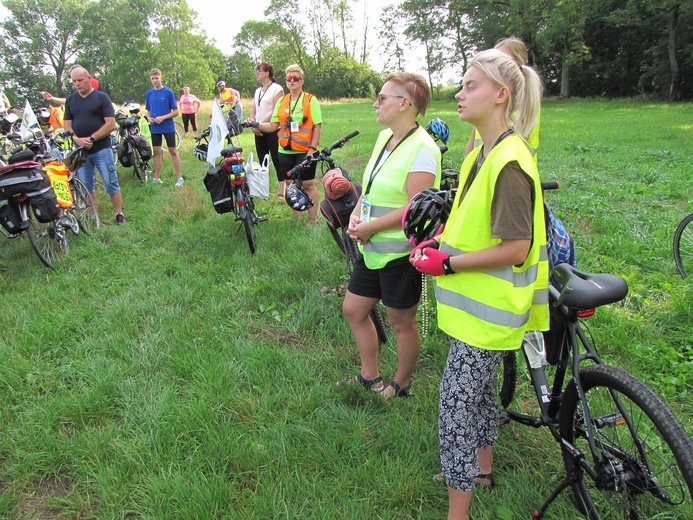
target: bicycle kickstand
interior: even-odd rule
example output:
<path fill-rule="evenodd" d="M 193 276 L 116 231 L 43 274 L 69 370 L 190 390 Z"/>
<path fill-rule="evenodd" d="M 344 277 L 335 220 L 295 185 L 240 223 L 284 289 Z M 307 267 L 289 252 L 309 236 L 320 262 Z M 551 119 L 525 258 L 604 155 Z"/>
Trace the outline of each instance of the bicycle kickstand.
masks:
<path fill-rule="evenodd" d="M 544 514 L 550 505 L 558 496 L 562 491 L 575 482 L 575 477 L 567 476 L 558 486 L 542 506 L 542 507 L 533 511 L 533 519 L 537 520 L 543 518 Z"/>

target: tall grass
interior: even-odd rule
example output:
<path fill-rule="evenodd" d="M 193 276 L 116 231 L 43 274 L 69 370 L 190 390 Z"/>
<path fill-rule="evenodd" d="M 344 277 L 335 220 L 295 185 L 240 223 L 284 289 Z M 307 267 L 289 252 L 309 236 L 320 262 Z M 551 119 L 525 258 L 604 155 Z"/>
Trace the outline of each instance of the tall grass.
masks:
<path fill-rule="evenodd" d="M 242 232 L 230 216 L 215 214 L 202 182 L 206 167 L 191 155 L 192 139 L 180 146 L 186 186 L 177 189 L 169 157 L 164 156 L 163 186 L 142 185 L 119 166 L 128 225 L 115 227 L 112 208 L 103 193 L 98 198 L 105 225 L 94 238 L 74 237 L 69 255 L 51 272 L 41 265 L 25 239 L 5 240 L 0 247 L 0 512 L 2 518 L 446 518 L 446 488 L 429 480 L 439 467 L 437 441 L 437 391 L 447 348 L 443 335 L 433 327 L 424 342 L 411 398 L 384 405 L 378 397 L 355 389 L 336 391 L 333 382 L 358 371 L 358 357 L 334 287 L 346 281 L 343 262 L 325 226 L 313 228 L 292 219 L 289 208 L 276 198 L 276 178 L 272 179 L 271 198 L 256 205 L 271 218 L 259 226 L 258 253 L 251 257 Z M 692 105 L 610 101 L 545 101 L 542 116 L 540 166 L 543 178 L 561 180 L 562 189 L 546 198 L 575 235 L 581 268 L 617 273 L 626 278 L 631 290 L 624 303 L 600 309 L 590 326 L 605 358 L 636 373 L 664 396 L 691 433 L 692 353 L 690 337 L 693 312 L 690 281 L 678 278 L 671 255 L 671 241 L 676 222 L 690 210 L 693 138 Z M 561 479 L 560 452 L 546 433 L 511 425 L 500 430 L 495 469 L 499 485 L 493 492 L 479 491 L 472 513 L 476 519 L 521 518 L 540 505 Z M 334 156 L 359 179 L 379 131 L 369 102 L 324 103 L 323 147 L 356 128 L 362 132 Z M 470 129 L 458 120 L 454 101 L 435 101 L 426 118 L 440 116 L 450 125 L 453 138 L 445 161 L 458 167 Z M 548 513 L 551 518 L 576 518 L 567 492 Z M 381 349 L 383 376 L 392 376 L 397 362 L 393 344 Z M 246 151 L 254 149 L 250 132 L 238 139 Z"/>

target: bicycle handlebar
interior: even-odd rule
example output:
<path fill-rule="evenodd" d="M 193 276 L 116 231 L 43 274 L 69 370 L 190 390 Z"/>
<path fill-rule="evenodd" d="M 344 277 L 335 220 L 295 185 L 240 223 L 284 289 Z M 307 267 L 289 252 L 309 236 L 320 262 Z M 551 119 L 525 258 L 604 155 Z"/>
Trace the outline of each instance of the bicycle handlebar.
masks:
<path fill-rule="evenodd" d="M 541 182 L 541 186 L 542 190 L 546 191 L 547 190 L 554 190 L 559 189 L 560 185 L 559 181 L 544 181 L 546 182 Z"/>
<path fill-rule="evenodd" d="M 347 141 L 360 134 L 360 131 L 356 130 L 355 131 L 336 141 L 330 146 L 319 152 L 317 151 L 307 157 L 300 163 L 287 172 L 286 177 L 290 179 L 292 178 L 304 168 L 309 167 L 312 163 L 323 162 L 331 163 L 331 154 L 333 150 L 343 147 Z"/>

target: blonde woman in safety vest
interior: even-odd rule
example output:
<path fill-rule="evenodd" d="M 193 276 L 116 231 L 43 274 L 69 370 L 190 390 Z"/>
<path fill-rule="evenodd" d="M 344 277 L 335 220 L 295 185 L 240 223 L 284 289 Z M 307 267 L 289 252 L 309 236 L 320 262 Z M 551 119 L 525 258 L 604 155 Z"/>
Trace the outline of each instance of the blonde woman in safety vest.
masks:
<path fill-rule="evenodd" d="M 378 123 L 386 127 L 379 135 L 363 176 L 362 195 L 350 217 L 348 235 L 359 243 L 363 253 L 363 260 L 356 263 L 348 285 L 342 309 L 350 325 L 360 354 L 361 370 L 357 375 L 345 379 L 338 384 L 359 383 L 368 389 L 380 392 L 384 399 L 395 397 L 408 397 L 413 373 L 420 349 L 420 341 L 416 320 L 416 313 L 422 289 L 422 277 L 409 263 L 408 257 L 413 247 L 403 232 L 401 222 L 405 208 L 412 197 L 426 188 L 439 187 L 441 172 L 440 150 L 428 133 L 415 121 L 418 115 L 423 116 L 430 103 L 430 90 L 422 75 L 399 72 L 388 75 L 374 104 Z M 395 332 L 398 361 L 397 370 L 386 387 L 379 369 L 377 333 L 368 313 L 381 299 Z"/>
<path fill-rule="evenodd" d="M 278 101 L 275 107 L 270 122 L 259 123 L 257 127 L 261 132 L 273 132 L 278 131 L 279 157 L 279 165 L 280 169 L 283 175 L 304 160 L 307 154 L 312 154 L 318 150 L 322 123 L 321 109 L 316 96 L 303 91 L 304 72 L 298 65 L 292 64 L 285 69 L 286 81 L 289 92 Z M 301 171 L 302 187 L 313 201 L 313 205 L 307 210 L 309 222 L 316 224 L 319 205 L 319 194 L 315 181 L 315 164 Z M 295 217 L 302 218 L 302 212 L 294 211 Z"/>
<path fill-rule="evenodd" d="M 466 520 L 475 484 L 494 484 L 491 468 L 492 447 L 498 435 L 498 412 L 494 387 L 494 375 L 505 351 L 519 348 L 532 314 L 532 326 L 539 328 L 548 323 L 548 272 L 542 192 L 536 164 L 523 137 L 535 124 L 541 93 L 540 79 L 532 69 L 521 65 L 503 52 L 494 49 L 481 52 L 473 58 L 464 77 L 462 90 L 456 95 L 460 119 L 474 125 L 484 141 L 465 158 L 460 171 L 460 187 L 442 235 L 416 246 L 411 256 L 412 263 L 419 271 L 434 275 L 439 328 L 448 334 L 450 348 L 440 388 L 439 415 L 440 456 L 449 496 L 448 520 Z"/>

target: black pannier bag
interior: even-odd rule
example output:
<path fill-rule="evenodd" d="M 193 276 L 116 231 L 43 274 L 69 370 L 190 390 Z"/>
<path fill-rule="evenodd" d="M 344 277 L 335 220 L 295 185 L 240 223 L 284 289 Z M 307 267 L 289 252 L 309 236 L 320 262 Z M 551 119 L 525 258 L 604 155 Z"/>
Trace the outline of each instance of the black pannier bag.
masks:
<path fill-rule="evenodd" d="M 338 229 L 348 226 L 349 218 L 355 207 L 361 194 L 362 188 L 361 184 L 352 182 L 349 192 L 337 199 L 332 199 L 326 193 L 324 198 L 320 204 L 320 209 L 329 226 L 334 229 Z"/>
<path fill-rule="evenodd" d="M 26 194 L 32 207 L 34 214 L 39 222 L 49 222 L 57 218 L 60 214 L 60 210 L 55 193 L 47 176 L 40 168 L 40 164 L 28 161 L 12 165 L 11 171 L 8 166 L 4 173 L 0 173 L 0 200 L 9 200 L 14 196 L 22 193 Z"/>
<path fill-rule="evenodd" d="M 128 168 L 132 166 L 131 162 L 127 153 L 127 147 L 125 142 L 120 142 L 116 147 L 116 151 L 120 164 L 125 167 Z"/>
<path fill-rule="evenodd" d="M 135 144 L 139 151 L 142 160 L 147 161 L 151 160 L 152 154 L 152 150 L 149 141 L 146 137 L 142 136 L 137 136 L 135 139 Z"/>
<path fill-rule="evenodd" d="M 23 222 L 17 206 L 8 202 L 7 200 L 0 200 L 0 223 L 7 232 L 11 234 L 16 234 L 28 228 L 29 221 L 27 220 Z"/>
<path fill-rule="evenodd" d="M 211 167 L 208 171 L 204 178 L 204 183 L 211 196 L 215 211 L 220 214 L 227 213 L 233 211 L 233 204 L 231 186 L 227 173 L 219 167 Z"/>

